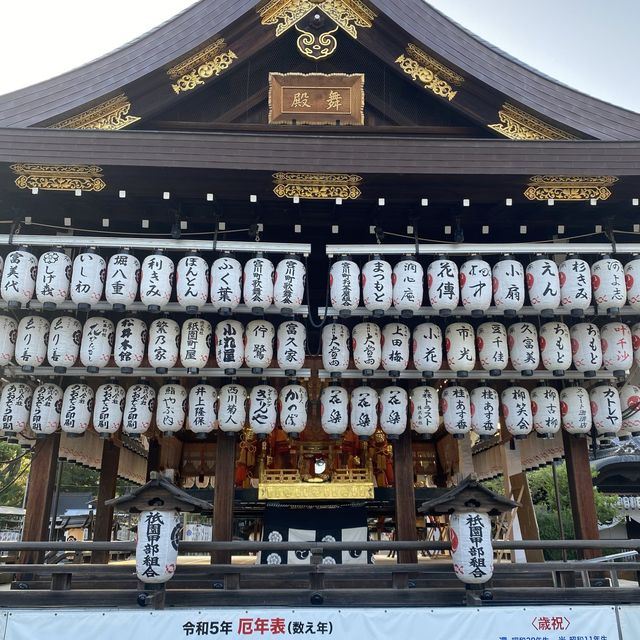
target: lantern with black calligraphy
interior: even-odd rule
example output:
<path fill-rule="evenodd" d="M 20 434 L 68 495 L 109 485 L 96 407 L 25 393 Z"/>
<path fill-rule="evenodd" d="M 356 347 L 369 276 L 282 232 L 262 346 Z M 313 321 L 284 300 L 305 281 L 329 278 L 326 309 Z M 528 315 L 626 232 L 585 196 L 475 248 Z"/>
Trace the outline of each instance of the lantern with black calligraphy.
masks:
<path fill-rule="evenodd" d="M 589 393 L 582 387 L 575 386 L 562 389 L 560 393 L 560 402 L 563 428 L 569 433 L 574 435 L 583 434 L 588 434 L 592 426 L 592 419 Z"/>
<path fill-rule="evenodd" d="M 634 358 L 634 362 L 636 365 L 640 364 L 640 323 L 636 323 L 631 326 L 632 340 L 632 345 Z"/>
<path fill-rule="evenodd" d="M 330 372 L 332 377 L 340 377 L 341 372 L 346 371 L 349 365 L 349 329 L 344 325 L 336 323 L 332 323 L 325 326 L 322 331 L 322 360 L 324 369 Z"/>
<path fill-rule="evenodd" d="M 74 260 L 70 288 L 70 293 L 71 299 L 77 306 L 79 311 L 85 311 L 90 310 L 93 305 L 100 301 L 103 293 L 105 284 L 107 263 L 103 258 L 92 250 L 89 250 L 78 255 Z"/>
<path fill-rule="evenodd" d="M 24 431 L 28 424 L 30 414 L 32 395 L 32 391 L 31 387 L 23 383 L 9 383 L 3 387 L 0 396 L 0 411 L 1 421 L 0 428 L 5 434 L 12 433 L 20 433 Z"/>
<path fill-rule="evenodd" d="M 561 420 L 560 401 L 558 391 L 553 387 L 546 385 L 542 385 L 533 388 L 530 392 L 531 404 L 531 408 L 533 419 L 533 428 L 539 437 L 550 437 L 560 430 Z"/>
<path fill-rule="evenodd" d="M 21 366 L 22 370 L 26 372 L 31 372 L 43 363 L 47 354 L 47 346 L 50 326 L 48 321 L 44 318 L 39 316 L 25 316 L 19 322 L 17 331 L 15 351 L 15 360 L 17 365 Z"/>
<path fill-rule="evenodd" d="M 464 387 L 458 386 L 451 386 L 444 389 L 441 394 L 441 408 L 445 429 L 456 438 L 461 438 L 471 430 L 471 421 L 470 398 L 468 391 Z"/>
<path fill-rule="evenodd" d="M 31 429 L 37 437 L 43 437 L 55 433 L 60 425 L 60 416 L 62 407 L 63 391 L 59 386 L 51 383 L 47 383 L 37 386 L 33 394 L 30 416 L 30 423 Z"/>
<path fill-rule="evenodd" d="M 599 436 L 612 436 L 617 434 L 622 427 L 622 412 L 620 398 L 617 388 L 611 385 L 599 385 L 594 387 L 589 391 L 590 405 L 592 416 L 593 424 Z"/>
<path fill-rule="evenodd" d="M 5 366 L 11 362 L 15 354 L 16 341 L 17 335 L 18 323 L 15 319 L 8 316 L 0 316 L 0 366 Z"/>
<path fill-rule="evenodd" d="M 499 430 L 499 397 L 496 390 L 488 386 L 480 386 L 473 389 L 470 394 L 471 429 L 483 439 L 492 438 Z"/>
<path fill-rule="evenodd" d="M 126 393 L 123 387 L 116 384 L 108 383 L 99 386 L 96 391 L 93 413 L 93 422 L 94 430 L 102 437 L 109 437 L 120 429 L 122 424 Z"/>
<path fill-rule="evenodd" d="M 380 256 L 376 256 L 371 260 L 366 262 L 362 269 L 361 282 L 362 280 L 362 292 L 363 302 L 366 309 L 373 312 L 374 317 L 379 317 L 383 316 L 385 311 L 391 307 L 393 300 L 392 268 L 389 262 L 380 258 Z"/>
<path fill-rule="evenodd" d="M 462 302 L 464 308 L 471 311 L 472 316 L 482 316 L 486 310 L 490 308 L 492 295 L 492 273 L 490 265 L 485 261 L 479 258 L 473 257 L 464 262 L 460 268 L 459 276 L 460 280 L 460 295 Z"/>
<path fill-rule="evenodd" d="M 620 402 L 621 406 L 623 420 L 622 421 L 622 428 L 625 433 L 632 435 L 640 432 L 640 387 L 630 384 L 625 384 L 619 391 Z"/>
<path fill-rule="evenodd" d="M 146 584 L 163 584 L 173 577 L 177 566 L 178 552 L 178 543 L 180 539 L 182 530 L 182 520 L 178 510 L 158 509 L 140 511 L 137 531 L 136 554 L 136 572 L 138 579 Z"/>
<path fill-rule="evenodd" d="M 559 270 L 559 276 L 561 300 L 562 307 L 570 310 L 572 316 L 580 317 L 584 315 L 585 310 L 590 306 L 592 298 L 591 287 L 591 270 L 588 263 L 584 260 L 573 257 L 569 257 L 561 263 Z"/>
<path fill-rule="evenodd" d="M 416 370 L 420 371 L 423 377 L 432 377 L 434 373 L 442 368 L 443 351 L 442 334 L 440 327 L 433 323 L 421 323 L 414 328 L 412 340 L 413 358 L 413 362 Z"/>
<path fill-rule="evenodd" d="M 533 260 L 526 268 L 526 282 L 532 307 L 544 317 L 552 316 L 554 311 L 559 307 L 561 298 L 560 291 L 560 282 L 557 264 L 551 260 L 544 258 Z"/>
<path fill-rule="evenodd" d="M 277 418 L 277 409 L 278 391 L 272 386 L 263 384 L 252 388 L 249 397 L 249 425 L 252 430 L 259 438 L 263 438 L 275 429 Z"/>
<path fill-rule="evenodd" d="M 601 260 L 597 261 L 591 266 L 593 294 L 599 312 L 603 311 L 610 314 L 617 314 L 626 303 L 627 299 L 627 292 L 626 288 L 624 267 L 620 261 L 609 256 L 603 256 Z"/>
<path fill-rule="evenodd" d="M 409 329 L 406 325 L 399 323 L 389 323 L 382 329 L 381 346 L 381 360 L 383 368 L 388 371 L 390 376 L 395 377 L 399 376 L 401 371 L 405 371 L 409 363 L 411 333 Z"/>
<path fill-rule="evenodd" d="M 180 349 L 180 357 L 181 365 L 186 368 L 188 373 L 193 374 L 197 374 L 201 368 L 206 367 L 210 355 L 212 332 L 212 326 L 210 322 L 201 318 L 196 318 L 185 321 L 182 326 Z"/>
<path fill-rule="evenodd" d="M 281 426 L 283 431 L 294 438 L 303 431 L 307 423 L 307 413 L 308 395 L 306 389 L 302 386 L 298 384 L 285 385 L 280 391 L 279 400 L 279 417 Z"/>
<path fill-rule="evenodd" d="M 217 391 L 213 386 L 203 383 L 193 386 L 188 395 L 188 406 L 187 429 L 196 434 L 198 439 L 205 439 L 209 433 L 215 429 L 217 422 L 216 403 L 217 405 Z"/>
<path fill-rule="evenodd" d="M 171 436 L 182 429 L 185 422 L 187 406 L 187 391 L 183 386 L 173 383 L 162 385 L 158 391 L 156 405 L 156 422 L 157 428 L 161 431 L 164 436 Z"/>
<path fill-rule="evenodd" d="M 554 376 L 563 376 L 566 370 L 570 368 L 572 361 L 572 348 L 569 328 L 565 323 L 559 322 L 547 322 L 541 326 L 539 339 L 542 362 L 545 369 L 552 371 Z"/>
<path fill-rule="evenodd" d="M 286 376 L 294 376 L 300 369 L 304 367 L 306 355 L 306 328 L 302 323 L 291 320 L 286 321 L 279 325 L 277 332 L 277 356 L 278 368 L 285 370 Z"/>
<path fill-rule="evenodd" d="M 400 311 L 401 317 L 406 318 L 410 317 L 421 308 L 423 300 L 424 272 L 422 265 L 416 260 L 410 259 L 403 259 L 397 263 L 393 269 L 392 277 L 393 289 L 392 296 L 394 309 Z"/>
<path fill-rule="evenodd" d="M 38 262 L 36 286 L 36 297 L 43 305 L 43 309 L 48 310 L 54 309 L 68 298 L 70 285 L 72 266 L 71 258 L 60 249 L 53 249 L 42 254 Z"/>
<path fill-rule="evenodd" d="M 379 407 L 380 413 L 379 420 L 381 428 L 390 440 L 396 440 L 406 430 L 408 415 L 408 395 L 405 389 L 396 385 L 384 387 L 379 395 Z"/>
<path fill-rule="evenodd" d="M 624 267 L 625 278 L 625 282 L 627 293 L 627 299 L 630 306 L 636 311 L 640 310 L 640 258 L 635 257 L 631 261 L 627 262 Z"/>
<path fill-rule="evenodd" d="M 252 369 L 252 373 L 257 374 L 261 374 L 263 370 L 269 367 L 273 358 L 273 346 L 275 334 L 275 329 L 272 323 L 264 320 L 253 320 L 246 325 L 245 330 L 245 364 Z"/>
<path fill-rule="evenodd" d="M 322 429 L 333 438 L 337 438 L 345 432 L 348 426 L 349 418 L 349 394 L 347 390 L 338 386 L 330 386 L 322 389 L 320 396 L 321 422 Z"/>
<path fill-rule="evenodd" d="M 304 264 L 295 256 L 291 255 L 286 257 L 278 263 L 275 271 L 274 282 L 274 305 L 283 315 L 290 315 L 299 310 L 304 298 L 304 293 L 306 274 L 306 269 Z"/>
<path fill-rule="evenodd" d="M 250 308 L 253 314 L 260 315 L 273 303 L 274 293 L 274 264 L 268 259 L 263 257 L 262 254 L 257 254 L 256 257 L 247 261 L 244 267 L 243 280 L 243 296 L 245 305 Z"/>
<path fill-rule="evenodd" d="M 161 252 L 159 251 L 144 258 L 142 265 L 140 289 L 140 298 L 143 304 L 145 304 L 150 312 L 160 312 L 170 301 L 173 287 L 175 267 L 173 261 Z"/>
<path fill-rule="evenodd" d="M 140 272 L 141 266 L 139 261 L 136 257 L 125 251 L 123 251 L 110 257 L 108 264 L 105 287 L 105 295 L 107 302 L 111 304 L 114 310 L 119 311 L 123 311 L 136 299 L 140 277 Z"/>
<path fill-rule="evenodd" d="M 436 433 L 439 427 L 440 417 L 439 410 L 438 395 L 435 388 L 428 386 L 418 386 L 411 389 L 409 406 L 410 408 L 410 425 L 412 430 L 421 435 L 426 436 L 430 436 Z"/>
<path fill-rule="evenodd" d="M 82 335 L 82 324 L 77 319 L 70 316 L 61 316 L 52 320 L 50 327 L 50 331 L 47 349 L 47 359 L 50 365 L 54 367 L 54 373 L 65 373 L 69 367 L 73 367 L 78 359 L 81 339 Z"/>
<path fill-rule="evenodd" d="M 450 315 L 452 311 L 458 307 L 460 296 L 458 267 L 453 261 L 443 258 L 441 258 L 430 263 L 427 270 L 427 283 L 429 299 L 431 306 L 438 311 L 441 316 L 446 316 Z"/>
<path fill-rule="evenodd" d="M 456 373 L 458 377 L 464 377 L 468 376 L 468 372 L 474 369 L 476 361 L 475 334 L 473 327 L 467 323 L 453 323 L 447 326 L 445 334 L 445 346 L 449 368 Z"/>
<path fill-rule="evenodd" d="M 470 511 L 452 513 L 449 517 L 449 535 L 452 547 L 451 553 L 454 569 L 458 578 L 465 584 L 481 584 L 490 580 L 493 574 L 493 547 L 491 541 L 491 521 L 487 513 L 481 513 Z M 477 559 L 482 559 L 481 565 Z"/>
<path fill-rule="evenodd" d="M 225 385 L 220 390 L 218 404 L 218 418 L 219 428 L 222 432 L 233 433 L 242 431 L 246 420 L 246 410 L 247 394 L 246 389 L 242 386 L 234 383 Z"/>
<path fill-rule="evenodd" d="M 487 322 L 479 325 L 476 334 L 476 341 L 480 363 L 483 369 L 489 372 L 491 376 L 499 376 L 506 367 L 509 360 L 507 330 L 503 324 L 496 322 Z"/>
<path fill-rule="evenodd" d="M 2 299 L 6 301 L 9 308 L 19 308 L 26 305 L 32 298 L 35 291 L 38 259 L 31 253 L 22 247 L 7 254 L 0 284 Z"/>
<path fill-rule="evenodd" d="M 178 263 L 176 270 L 176 294 L 178 303 L 189 313 L 197 313 L 207 302 L 209 290 L 209 270 L 207 262 L 194 252 L 189 255 L 182 258 Z"/>
<path fill-rule="evenodd" d="M 224 255 L 213 262 L 210 273 L 210 294 L 212 306 L 214 311 L 219 311 L 221 315 L 226 316 L 230 315 L 233 310 L 237 308 L 241 301 L 242 293 L 242 265 L 238 260 L 228 255 Z"/>
<path fill-rule="evenodd" d="M 603 356 L 603 362 L 604 368 L 608 371 L 612 371 L 616 377 L 623 377 L 626 371 L 630 369 L 633 363 L 633 352 L 631 331 L 626 324 L 619 322 L 606 323 L 601 328 L 601 340 Z"/>
<path fill-rule="evenodd" d="M 596 373 L 602 366 L 603 360 L 601 338 L 599 329 L 594 323 L 579 323 L 570 327 L 570 332 L 573 363 L 577 371 L 584 373 L 585 377 L 595 377 Z"/>
<path fill-rule="evenodd" d="M 148 384 L 134 384 L 127 391 L 123 419 L 123 432 L 130 436 L 136 437 L 145 433 L 149 428 L 151 424 L 155 407 L 156 394 L 153 388 Z"/>
<path fill-rule="evenodd" d="M 506 317 L 514 317 L 523 306 L 525 298 L 525 291 L 524 268 L 522 264 L 511 257 L 506 256 L 494 265 L 492 272 L 492 280 L 493 298 L 494 304 L 498 309 L 503 310 Z"/>
<path fill-rule="evenodd" d="M 215 333 L 215 346 L 216 362 L 218 367 L 224 369 L 225 375 L 235 375 L 236 370 L 242 367 L 244 360 L 244 331 L 243 326 L 239 321 L 233 320 L 225 320 L 216 324 Z"/>
<path fill-rule="evenodd" d="M 378 402 L 379 398 L 376 390 L 368 386 L 360 386 L 352 390 L 350 398 L 350 423 L 352 432 L 362 440 L 365 440 L 374 434 L 378 424 Z"/>
<path fill-rule="evenodd" d="M 114 348 L 114 364 L 121 369 L 122 374 L 130 374 L 135 369 L 139 368 L 144 358 L 146 347 L 147 335 L 147 326 L 145 322 L 137 318 L 122 318 L 116 326 Z"/>
<path fill-rule="evenodd" d="M 151 324 L 149 329 L 148 352 L 148 359 L 149 365 L 155 369 L 156 373 L 161 374 L 166 374 L 168 370 L 176 365 L 179 353 L 180 335 L 180 328 L 177 322 L 168 318 L 155 319 Z"/>
<path fill-rule="evenodd" d="M 330 296 L 331 304 L 334 309 L 338 310 L 341 317 L 348 317 L 352 311 L 358 308 L 360 300 L 360 287 L 359 283 L 360 271 L 358 265 L 350 259 L 344 258 L 333 263 L 330 270 Z"/>
<path fill-rule="evenodd" d="M 377 324 L 370 322 L 358 323 L 353 329 L 352 334 L 352 346 L 354 362 L 357 369 L 360 370 L 365 377 L 372 376 L 374 371 L 380 367 L 382 355 L 381 338 L 380 328 Z"/>
<path fill-rule="evenodd" d="M 82 436 L 88 428 L 90 423 L 94 404 L 94 392 L 87 384 L 72 384 L 66 388 L 64 392 L 60 418 L 62 431 L 72 437 Z"/>
<path fill-rule="evenodd" d="M 533 430 L 533 419 L 530 395 L 526 388 L 518 386 L 513 386 L 505 389 L 501 395 L 501 400 L 504 424 L 509 433 L 515 438 L 518 439 L 526 437 Z"/>
<path fill-rule="evenodd" d="M 533 371 L 538 367 L 540 359 L 537 328 L 532 323 L 523 322 L 510 325 L 508 329 L 508 339 L 510 359 L 514 370 L 519 371 L 524 376 L 529 376 L 533 375 Z"/>

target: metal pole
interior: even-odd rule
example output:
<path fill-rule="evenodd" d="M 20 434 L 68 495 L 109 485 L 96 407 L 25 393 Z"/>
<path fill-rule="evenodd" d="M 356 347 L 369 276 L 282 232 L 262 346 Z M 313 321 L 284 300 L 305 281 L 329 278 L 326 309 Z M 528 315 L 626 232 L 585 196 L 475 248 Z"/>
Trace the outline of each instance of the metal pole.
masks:
<path fill-rule="evenodd" d="M 558 478 L 556 465 L 558 464 L 555 460 L 552 464 L 552 469 L 554 485 L 556 504 L 558 519 L 559 528 L 561 540 L 565 541 L 565 536 L 564 527 L 563 523 Z M 562 555 L 563 561 L 567 562 L 567 552 L 564 547 L 562 550 Z"/>

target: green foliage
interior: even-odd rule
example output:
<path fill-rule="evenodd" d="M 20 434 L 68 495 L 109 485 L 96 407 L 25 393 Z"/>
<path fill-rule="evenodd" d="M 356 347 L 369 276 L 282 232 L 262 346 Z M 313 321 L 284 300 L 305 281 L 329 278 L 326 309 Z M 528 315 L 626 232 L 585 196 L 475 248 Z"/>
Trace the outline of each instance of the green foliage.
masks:
<path fill-rule="evenodd" d="M 28 473 L 31 458 L 29 452 L 24 452 L 19 445 L 11 444 L 4 442 L 0 442 L 0 505 L 5 506 L 18 507 L 22 506 L 27 483 Z"/>

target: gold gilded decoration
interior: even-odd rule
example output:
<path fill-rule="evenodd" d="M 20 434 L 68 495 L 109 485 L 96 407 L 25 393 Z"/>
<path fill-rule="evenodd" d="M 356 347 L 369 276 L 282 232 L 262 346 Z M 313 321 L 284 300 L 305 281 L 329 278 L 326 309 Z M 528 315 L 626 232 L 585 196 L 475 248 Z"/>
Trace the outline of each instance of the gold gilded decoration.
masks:
<path fill-rule="evenodd" d="M 414 45 L 408 44 L 405 54 L 400 55 L 395 61 L 405 73 L 409 75 L 413 80 L 422 84 L 424 88 L 432 92 L 436 95 L 445 98 L 451 102 L 459 92 L 453 87 L 461 85 L 465 79 Z"/>
<path fill-rule="evenodd" d="M 579 139 L 575 136 L 546 123 L 534 116 L 506 102 L 499 111 L 498 115 L 500 122 L 499 124 L 489 124 L 489 128 L 510 139 L 521 140 L 572 140 Z"/>
<path fill-rule="evenodd" d="M 18 188 L 25 189 L 35 189 L 62 191 L 102 191 L 106 186 L 100 166 L 67 165 L 15 164 L 10 167 L 17 176 L 15 183 Z"/>
<path fill-rule="evenodd" d="M 619 179 L 613 176 L 531 176 L 527 190 L 523 193 L 527 199 L 543 201 L 551 199 L 561 201 L 582 201 L 594 199 L 599 200 L 607 200 L 611 195 L 609 188 Z"/>
<path fill-rule="evenodd" d="M 54 124 L 49 127 L 56 129 L 87 129 L 110 130 L 120 130 L 140 120 L 141 118 L 130 114 L 131 104 L 125 94 L 120 94 L 96 106 L 81 113 Z"/>
<path fill-rule="evenodd" d="M 439 77 L 453 85 L 458 86 L 464 83 L 464 78 L 413 44 L 407 45 L 407 54 L 412 58 L 438 75 Z"/>
<path fill-rule="evenodd" d="M 345 174 L 289 173 L 275 173 L 273 177 L 276 184 L 274 192 L 278 197 L 310 199 L 356 199 L 362 194 L 358 186 L 362 180 L 361 176 Z"/>
<path fill-rule="evenodd" d="M 337 47 L 338 42 L 336 38 L 333 34 L 338 30 L 337 26 L 331 30 L 318 35 L 302 29 L 297 24 L 295 29 L 301 33 L 297 39 L 297 48 L 304 56 L 314 60 L 319 60 L 328 57 L 334 53 Z"/>

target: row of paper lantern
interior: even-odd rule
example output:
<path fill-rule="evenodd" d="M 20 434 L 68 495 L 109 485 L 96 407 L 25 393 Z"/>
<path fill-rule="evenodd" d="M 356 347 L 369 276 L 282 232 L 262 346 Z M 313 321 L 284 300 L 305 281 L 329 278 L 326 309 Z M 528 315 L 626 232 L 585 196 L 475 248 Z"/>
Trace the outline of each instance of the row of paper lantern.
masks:
<path fill-rule="evenodd" d="M 59 373 L 63 373 L 79 361 L 93 374 L 108 365 L 112 357 L 116 366 L 124 373 L 131 373 L 142 365 L 146 351 L 149 364 L 159 373 L 165 373 L 179 362 L 192 374 L 208 364 L 213 336 L 216 365 L 231 374 L 244 365 L 251 368 L 257 373 L 270 366 L 274 356 L 274 338 L 278 366 L 293 375 L 304 366 L 306 343 L 305 325 L 293 320 L 281 322 L 277 331 L 272 323 L 265 320 L 254 320 L 244 325 L 234 319 L 222 320 L 213 328 L 210 322 L 201 318 L 188 319 L 180 326 L 176 321 L 166 318 L 157 319 L 148 327 L 142 319 L 128 317 L 120 319 L 116 325 L 109 319 L 99 316 L 89 318 L 83 323 L 70 316 L 61 316 L 50 321 L 40 316 L 25 316 L 19 322 L 8 316 L 0 316 L 0 365 L 5 366 L 13 360 L 27 372 L 47 361 Z"/>
<path fill-rule="evenodd" d="M 484 322 L 475 331 L 471 324 L 464 322 L 450 323 L 444 331 L 436 324 L 427 322 L 417 325 L 412 332 L 406 324 L 391 322 L 381 328 L 373 322 L 358 323 L 351 331 L 346 325 L 335 323 L 324 326 L 322 333 L 322 355 L 324 369 L 337 374 L 348 370 L 350 360 L 350 342 L 356 368 L 369 376 L 381 366 L 392 374 L 406 370 L 411 362 L 410 351 L 415 369 L 428 375 L 442 369 L 444 355 L 450 370 L 461 376 L 475 369 L 477 363 L 493 375 L 499 375 L 511 362 L 513 369 L 526 375 L 537 369 L 541 361 L 545 369 L 560 375 L 574 365 L 577 370 L 589 376 L 602 368 L 617 374 L 629 370 L 635 360 L 640 364 L 640 322 L 630 326 L 620 322 L 610 322 L 599 328 L 594 323 L 582 322 L 570 327 L 563 322 L 552 321 L 542 324 L 539 331 L 534 324 L 526 322 L 514 323 L 508 327 L 498 322 Z"/>
<path fill-rule="evenodd" d="M 634 309 L 640 310 L 640 259 L 634 259 L 623 266 L 619 260 L 605 257 L 590 266 L 586 261 L 575 257 L 568 258 L 558 266 L 554 261 L 542 257 L 534 260 L 526 266 L 510 257 L 500 260 L 493 266 L 479 257 L 472 257 L 459 267 L 452 260 L 441 258 L 429 263 L 427 270 L 427 295 L 430 306 L 447 316 L 460 305 L 479 316 L 493 304 L 510 316 L 522 310 L 527 290 L 531 306 L 539 312 L 548 313 L 561 307 L 581 316 L 594 300 L 600 312 L 615 312 L 628 302 Z M 383 313 L 391 308 L 409 315 L 422 307 L 424 294 L 424 269 L 416 259 L 403 259 L 393 267 L 385 260 L 378 258 L 368 261 L 361 270 L 354 261 L 346 258 L 333 263 L 330 273 L 330 297 L 332 306 L 346 315 L 359 307 L 361 298 L 365 308 L 375 313 Z"/>
<path fill-rule="evenodd" d="M 304 264 L 294 256 L 289 256 L 280 261 L 276 268 L 269 259 L 258 256 L 247 261 L 243 267 L 239 261 L 229 256 L 223 256 L 214 261 L 210 270 L 208 263 L 195 252 L 184 257 L 175 266 L 172 259 L 160 252 L 147 256 L 142 263 L 133 255 L 124 251 L 110 257 L 108 263 L 99 254 L 89 251 L 78 255 L 72 263 L 71 258 L 59 248 L 42 253 L 39 259 L 25 249 L 20 249 L 7 254 L 0 284 L 1 297 L 12 307 L 25 306 L 35 296 L 46 308 L 52 309 L 69 298 L 81 309 L 87 310 L 104 296 L 114 309 L 125 310 L 138 296 L 150 311 L 159 312 L 170 302 L 175 279 L 176 299 L 186 311 L 195 313 L 210 300 L 215 310 L 229 313 L 239 306 L 242 298 L 249 308 L 264 310 L 273 304 L 281 312 L 294 312 L 301 306 L 304 295 L 306 271 Z"/>

